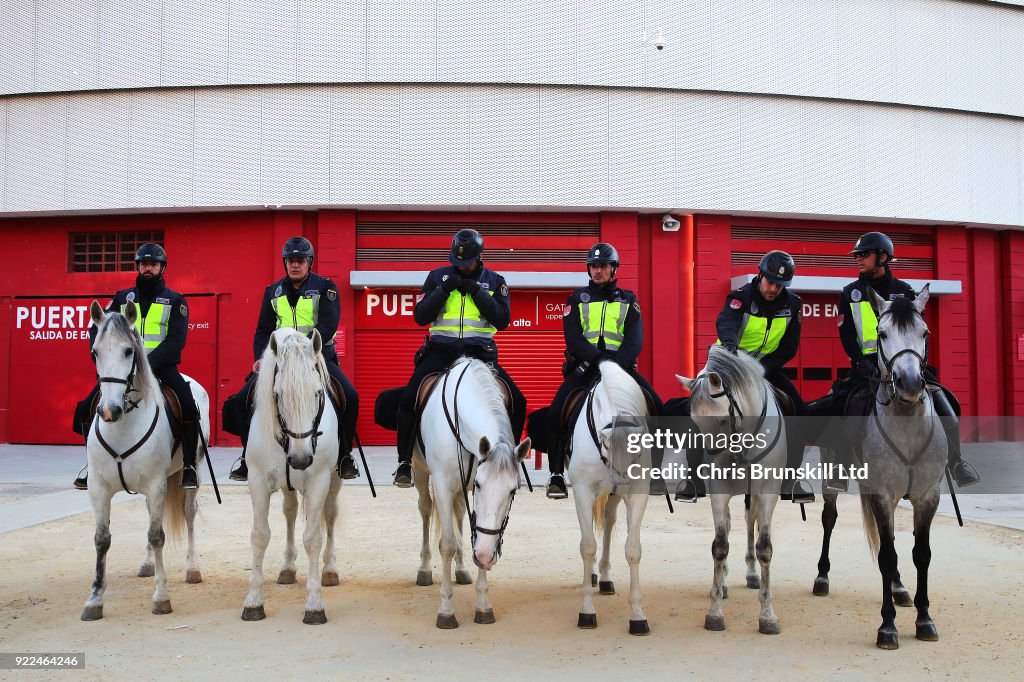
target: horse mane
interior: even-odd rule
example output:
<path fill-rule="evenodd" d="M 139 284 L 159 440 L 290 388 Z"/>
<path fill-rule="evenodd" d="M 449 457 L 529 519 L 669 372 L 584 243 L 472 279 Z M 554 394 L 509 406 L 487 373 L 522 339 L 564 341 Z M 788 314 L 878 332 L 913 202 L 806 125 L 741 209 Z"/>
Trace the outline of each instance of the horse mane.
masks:
<path fill-rule="evenodd" d="M 707 366 L 701 376 L 714 372 L 720 376 L 725 386 L 735 393 L 749 395 L 756 393 L 761 387 L 764 375 L 763 365 L 746 352 L 738 352 L 734 355 L 718 345 L 714 345 L 709 349 Z M 694 382 L 691 394 L 691 410 L 694 405 L 713 403 L 710 381 Z"/>
<path fill-rule="evenodd" d="M 479 390 L 481 403 L 497 429 L 495 440 L 492 444 L 491 460 L 498 470 L 507 470 L 517 472 L 517 461 L 514 452 L 516 446 L 503 397 L 503 392 L 493 371 L 483 362 L 470 360 L 468 366 L 467 373 L 476 383 Z M 498 450 L 497 445 L 502 442 L 506 443 L 508 447 L 506 451 Z"/>
<path fill-rule="evenodd" d="M 617 416 L 648 417 L 647 403 L 642 391 L 636 381 L 614 361 L 604 361 L 599 366 L 601 377 L 601 383 L 607 394 Z"/>
<path fill-rule="evenodd" d="M 325 379 L 328 375 L 322 354 L 316 354 L 317 374 L 307 371 L 303 367 L 300 372 L 292 370 L 294 363 L 307 353 L 312 354 L 312 344 L 304 335 L 289 328 L 274 331 L 278 353 L 273 352 L 269 343 L 263 354 L 255 389 L 255 405 L 264 408 L 259 410 L 260 427 L 266 435 L 274 434 L 278 426 L 274 408 L 265 409 L 274 405 L 275 374 L 279 372 L 282 377 L 282 399 L 279 406 L 285 414 L 286 420 L 290 417 L 303 429 L 301 418 L 315 414 L 318 408 L 317 390 L 325 390 Z"/>
<path fill-rule="evenodd" d="M 911 330 L 916 324 L 919 314 L 914 304 L 909 298 L 904 297 L 900 297 L 893 300 L 888 310 L 893 320 L 893 324 L 898 331 L 903 332 Z"/>
<path fill-rule="evenodd" d="M 159 384 L 146 358 L 146 352 L 142 339 L 135 326 L 129 324 L 126 317 L 119 312 L 112 312 L 105 316 L 98 329 L 93 346 L 107 341 L 108 336 L 115 342 L 122 342 L 132 347 L 136 363 L 135 378 L 136 388 L 142 395 L 143 399 L 154 400 L 158 397 Z"/>

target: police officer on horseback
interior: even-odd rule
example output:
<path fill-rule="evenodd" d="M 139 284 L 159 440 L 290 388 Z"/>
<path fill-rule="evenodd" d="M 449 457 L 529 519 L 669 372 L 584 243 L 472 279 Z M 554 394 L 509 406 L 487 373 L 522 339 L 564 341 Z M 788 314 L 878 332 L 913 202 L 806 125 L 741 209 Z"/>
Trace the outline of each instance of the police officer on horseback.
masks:
<path fill-rule="evenodd" d="M 733 354 L 743 350 L 761 362 L 766 380 L 787 395 L 792 400 L 796 417 L 804 414 L 804 402 L 795 387 L 783 371 L 783 366 L 795 357 L 799 346 L 801 326 L 801 298 L 788 289 L 795 273 L 795 264 L 791 254 L 775 249 L 762 256 L 757 274 L 751 282 L 729 293 L 716 321 L 718 343 Z M 689 477 L 682 482 L 676 498 L 683 501 L 692 501 L 701 494 L 701 482 L 692 475 L 702 459 L 702 451 L 694 449 L 687 453 Z M 787 468 L 792 470 L 800 466 L 803 457 L 804 441 L 795 421 L 790 419 L 787 424 Z M 814 502 L 814 496 L 805 483 L 796 479 L 787 479 L 783 485 L 782 498 L 800 502 Z"/>
<path fill-rule="evenodd" d="M 180 488 L 193 489 L 199 486 L 195 467 L 199 435 L 198 412 L 190 387 L 178 370 L 188 331 L 188 307 L 185 297 L 167 287 L 164 276 L 168 261 L 166 251 L 158 244 L 148 243 L 139 246 L 134 258 L 137 270 L 135 287 L 117 291 L 105 312 L 123 312 L 127 303 L 133 302 L 139 309 L 136 327 L 141 335 L 149 364 L 153 373 L 161 383 L 174 391 L 181 409 L 181 433 L 184 465 L 181 473 Z M 82 405 L 87 411 L 99 389 L 98 384 L 87 399 L 81 403 L 76 418 L 86 437 L 93 414 L 83 414 Z M 84 468 L 73 484 L 79 489 L 87 489 L 87 473 Z M 94 340 L 97 329 L 94 325 L 90 330 L 90 346 Z"/>
<path fill-rule="evenodd" d="M 441 372 L 461 356 L 473 357 L 488 363 L 509 388 L 513 405 L 511 425 L 515 439 L 521 435 L 525 419 L 526 399 L 507 373 L 498 363 L 498 352 L 494 339 L 495 333 L 506 328 L 510 322 L 510 303 L 508 287 L 503 277 L 484 266 L 482 259 L 484 240 L 476 230 L 462 229 L 455 234 L 450 249 L 448 266 L 438 268 L 429 273 L 422 287 L 422 295 L 414 309 L 414 320 L 421 326 L 429 326 L 429 332 L 422 347 L 416 354 L 414 371 L 400 398 L 397 431 L 398 466 L 394 478 L 394 485 L 405 489 L 413 485 L 411 464 L 416 433 L 415 401 L 420 382 L 429 374 Z"/>
<path fill-rule="evenodd" d="M 267 287 L 264 293 L 253 342 L 255 362 L 242 392 L 230 399 L 244 402 L 257 378 L 263 354 L 274 331 L 282 327 L 293 328 L 309 336 L 316 329 L 323 340 L 322 354 L 329 373 L 342 387 L 346 405 L 339 417 L 339 450 L 338 473 L 342 479 L 354 479 L 360 474 L 351 454 L 352 444 L 358 413 L 358 394 L 340 367 L 334 341 L 340 318 L 340 304 L 337 285 L 330 279 L 311 271 L 315 256 L 311 242 L 304 237 L 295 236 L 287 240 L 282 249 L 282 260 L 286 276 Z M 230 473 L 230 479 L 247 481 L 247 468 L 243 454 Z M 247 443 L 248 427 L 242 429 L 242 441 Z"/>
<path fill-rule="evenodd" d="M 902 297 L 914 299 L 917 295 L 909 284 L 894 277 L 891 271 L 895 251 L 891 239 L 881 232 L 869 232 L 859 238 L 851 251 L 859 269 L 859 278 L 844 288 L 841 294 L 839 308 L 840 316 L 839 333 L 844 349 L 850 360 L 852 369 L 846 380 L 836 382 L 828 408 L 833 415 L 843 417 L 849 396 L 867 388 L 872 395 L 880 379 L 877 355 L 877 315 L 870 293 L 871 289 L 886 301 Z M 947 437 L 949 471 L 960 487 L 974 484 L 980 480 L 972 466 L 961 459 L 959 421 L 944 387 L 930 392 L 937 414 L 941 417 Z M 849 438 L 841 438 L 838 448 L 840 463 L 851 464 L 852 453 L 848 445 Z M 827 487 L 835 492 L 846 491 L 848 482 L 843 478 L 828 482 Z M 929 366 L 925 371 L 926 380 L 931 384 L 937 384 L 935 369 Z"/>
<path fill-rule="evenodd" d="M 546 492 L 547 498 L 564 499 L 568 494 L 564 476 L 566 438 L 563 433 L 561 415 L 566 401 L 573 391 L 587 387 L 599 376 L 598 365 L 602 360 L 613 360 L 631 375 L 656 404 L 655 414 L 661 414 L 663 405 L 648 381 L 636 371 L 636 365 L 643 343 L 643 330 L 640 307 L 633 292 L 619 287 L 616 275 L 620 262 L 619 254 L 612 244 L 602 242 L 594 245 L 587 251 L 586 264 L 590 280 L 587 286 L 575 290 L 567 301 L 563 319 L 563 330 L 566 346 L 566 362 L 563 367 L 564 380 L 554 397 L 546 415 L 546 441 L 552 444 L 549 448 L 549 466 L 550 476 Z"/>

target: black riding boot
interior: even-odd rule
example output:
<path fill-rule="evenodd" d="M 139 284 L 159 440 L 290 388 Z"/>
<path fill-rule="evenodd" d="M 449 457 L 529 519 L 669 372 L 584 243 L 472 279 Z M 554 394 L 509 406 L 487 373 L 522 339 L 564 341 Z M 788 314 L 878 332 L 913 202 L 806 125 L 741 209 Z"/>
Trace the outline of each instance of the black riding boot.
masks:
<path fill-rule="evenodd" d="M 863 424 L 863 418 L 851 416 L 839 417 L 833 421 L 838 421 L 838 425 L 833 428 L 831 419 L 827 430 L 831 433 L 830 448 L 834 452 L 835 463 L 840 469 L 834 472 L 835 476 L 824 484 L 823 492 L 836 493 L 844 493 L 848 491 L 849 480 L 847 474 L 853 465 L 854 455 L 852 444 L 858 437 L 857 431 Z M 824 439 L 830 436 L 823 436 Z"/>
<path fill-rule="evenodd" d="M 401 488 L 408 488 L 413 486 L 412 469 L 412 460 L 415 441 L 415 415 L 401 411 L 399 411 L 397 427 L 397 434 L 398 466 L 394 478 L 394 485 Z"/>
<path fill-rule="evenodd" d="M 248 470 L 245 458 L 245 454 L 250 427 L 252 414 L 247 412 L 247 417 L 245 426 L 240 437 L 243 445 L 242 455 L 236 461 L 229 474 L 229 479 L 237 481 L 247 481 Z"/>
<path fill-rule="evenodd" d="M 801 466 L 803 460 L 805 439 L 802 433 L 801 425 L 798 421 L 801 417 L 791 416 L 786 418 L 787 440 L 787 460 L 786 464 L 788 472 L 793 472 Z M 815 497 L 807 483 L 794 477 L 783 482 L 781 500 L 790 500 L 796 503 L 811 503 L 815 502 Z"/>
<path fill-rule="evenodd" d="M 352 439 L 350 435 L 346 434 L 345 429 L 339 420 L 338 428 L 339 444 L 339 454 L 337 466 L 337 471 L 340 478 L 344 480 L 356 479 L 360 474 L 357 466 L 351 453 L 352 449 Z"/>
<path fill-rule="evenodd" d="M 564 451 L 565 445 L 563 438 L 559 435 L 552 440 L 553 445 L 548 453 L 549 471 L 551 475 L 548 483 L 546 487 L 546 496 L 551 499 L 564 499 L 568 497 L 567 486 L 564 479 L 564 471 L 565 455 Z"/>
<path fill-rule="evenodd" d="M 703 462 L 705 451 L 701 448 L 689 448 L 686 455 L 687 467 L 687 475 L 677 486 L 674 500 L 689 503 L 696 503 L 697 499 L 706 496 L 706 487 L 703 480 L 697 474 L 697 469 Z"/>
<path fill-rule="evenodd" d="M 80 490 L 87 490 L 88 464 L 82 468 L 73 483 L 74 488 Z M 89 422 L 82 422 L 81 430 L 85 444 L 87 447 L 89 429 L 92 424 Z"/>
<path fill-rule="evenodd" d="M 975 467 L 962 459 L 961 454 L 960 429 L 959 420 L 942 388 L 930 392 L 937 413 L 941 419 L 947 442 L 947 467 L 959 487 L 966 487 L 980 482 L 980 478 Z"/>
<path fill-rule="evenodd" d="M 194 421 L 182 421 L 183 468 L 181 473 L 180 488 L 185 489 L 198 489 L 198 478 L 195 465 L 197 457 L 198 439 L 198 423 Z"/>

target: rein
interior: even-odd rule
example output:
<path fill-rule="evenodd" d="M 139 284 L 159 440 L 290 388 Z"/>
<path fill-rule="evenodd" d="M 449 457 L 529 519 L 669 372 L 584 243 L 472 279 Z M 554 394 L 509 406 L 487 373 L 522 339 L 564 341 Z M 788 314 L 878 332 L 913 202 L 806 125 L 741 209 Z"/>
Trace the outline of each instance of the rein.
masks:
<path fill-rule="evenodd" d="M 295 491 L 290 481 L 290 465 L 287 460 L 291 439 L 302 439 L 310 437 L 314 456 L 317 448 L 317 438 L 323 434 L 319 429 L 325 407 L 325 397 L 324 388 L 317 391 L 318 403 L 318 408 L 310 429 L 303 432 L 295 432 L 289 429 L 281 411 L 279 395 L 275 390 L 274 395 L 275 415 L 281 431 L 280 435 L 275 437 L 276 442 L 280 445 L 286 456 L 286 483 L 289 491 Z M 273 381 L 275 385 L 279 367 L 275 364 Z"/>

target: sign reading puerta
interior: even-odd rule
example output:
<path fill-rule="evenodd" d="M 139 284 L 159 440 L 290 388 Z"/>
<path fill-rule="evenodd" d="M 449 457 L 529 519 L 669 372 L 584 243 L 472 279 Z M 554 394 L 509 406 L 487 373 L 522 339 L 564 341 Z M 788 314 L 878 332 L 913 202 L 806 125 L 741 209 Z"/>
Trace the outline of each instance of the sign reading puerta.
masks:
<path fill-rule="evenodd" d="M 87 395 L 95 383 L 95 369 L 89 356 L 89 329 L 92 324 L 88 308 L 93 298 L 64 297 L 39 299 L 14 299 L 12 308 L 10 387 L 11 395 L 7 438 L 13 443 L 80 444 L 82 439 L 71 431 L 72 415 L 76 403 Z M 216 302 L 213 296 L 189 296 L 189 332 L 181 369 L 211 390 L 213 378 L 215 336 L 212 322 L 215 318 Z M 102 305 L 109 304 L 109 296 L 99 300 Z M 44 391 L 39 387 L 52 387 Z"/>
<path fill-rule="evenodd" d="M 415 306 L 421 295 L 419 291 L 399 289 L 368 289 L 363 292 L 358 310 L 356 324 L 361 329 L 382 329 L 411 330 L 417 328 L 412 319 Z M 565 301 L 570 291 L 513 291 L 511 298 L 511 315 L 510 330 L 550 331 L 561 331 Z"/>

